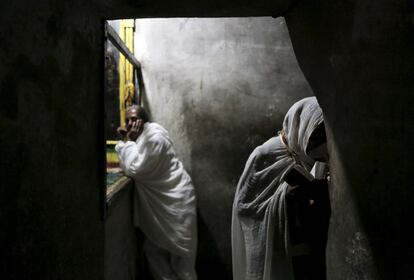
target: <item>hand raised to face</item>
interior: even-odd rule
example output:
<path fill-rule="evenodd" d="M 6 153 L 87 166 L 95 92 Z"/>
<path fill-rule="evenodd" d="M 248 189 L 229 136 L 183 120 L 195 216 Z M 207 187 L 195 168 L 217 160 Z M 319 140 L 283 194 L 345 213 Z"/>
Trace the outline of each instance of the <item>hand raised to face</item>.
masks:
<path fill-rule="evenodd" d="M 136 141 L 136 140 L 141 133 L 142 131 L 143 125 L 143 121 L 142 119 L 138 119 L 131 122 L 133 123 L 130 124 L 130 128 L 127 133 L 126 136 L 126 140 L 132 141 Z"/>
<path fill-rule="evenodd" d="M 120 140 L 124 141 L 126 140 L 127 132 L 128 132 L 126 128 L 124 127 L 118 127 L 117 129 L 117 133 Z"/>

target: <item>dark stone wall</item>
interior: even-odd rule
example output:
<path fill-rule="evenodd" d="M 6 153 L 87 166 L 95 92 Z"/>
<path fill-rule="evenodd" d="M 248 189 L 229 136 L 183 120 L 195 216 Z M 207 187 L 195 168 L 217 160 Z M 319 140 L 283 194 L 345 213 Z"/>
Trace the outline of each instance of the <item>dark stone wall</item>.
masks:
<path fill-rule="evenodd" d="M 143 259 L 142 240 L 141 233 L 133 226 L 132 219 L 132 210 L 133 192 L 135 187 L 134 183 L 131 179 L 124 187 L 114 194 L 108 202 L 108 209 L 105 221 L 105 237 L 104 256 L 105 260 L 104 264 L 104 279 L 108 280 L 125 279 L 136 279 L 138 274 L 142 279 L 146 279 L 141 275 L 145 272 L 143 268 L 144 263 Z"/>
<path fill-rule="evenodd" d="M 0 185 L 0 272 L 2 279 L 103 279 L 103 255 L 104 235 L 102 203 L 103 177 L 103 125 L 102 82 L 103 64 L 102 23 L 94 13 L 94 8 L 90 2 L 29 1 L 3 1 L 0 5 L 0 126 L 1 130 L 0 137 Z"/>
<path fill-rule="evenodd" d="M 18 0 L 0 3 L 0 101 L 0 157 L 0 217 L 1 275 L 8 279 L 103 279 L 103 223 L 102 219 L 103 159 L 103 125 L 102 98 L 103 40 L 101 36 L 104 18 L 167 16 L 250 16 L 283 14 L 289 5 L 260 1 L 164 1 L 97 0 L 64 2 L 50 1 L 33 2 Z M 329 236 L 328 271 L 330 279 L 412 279 L 413 232 L 410 228 L 414 193 L 410 172 L 413 168 L 413 82 L 413 5 L 408 1 L 320 1 L 300 0 L 285 15 L 298 61 L 325 113 L 327 123 L 332 171 L 331 199 L 333 211 Z"/>
<path fill-rule="evenodd" d="M 414 273 L 410 267 L 414 256 L 414 233 L 410 226 L 413 214 L 414 189 L 410 172 L 413 168 L 413 150 L 410 146 L 414 139 L 413 54 L 413 7 L 404 1 L 377 1 L 373 2 L 357 1 L 336 2 L 304 0 L 297 4 L 286 17 L 296 55 L 303 71 L 323 108 L 327 124 L 332 175 L 331 191 L 332 213 L 328 245 L 328 279 L 413 279 Z"/>

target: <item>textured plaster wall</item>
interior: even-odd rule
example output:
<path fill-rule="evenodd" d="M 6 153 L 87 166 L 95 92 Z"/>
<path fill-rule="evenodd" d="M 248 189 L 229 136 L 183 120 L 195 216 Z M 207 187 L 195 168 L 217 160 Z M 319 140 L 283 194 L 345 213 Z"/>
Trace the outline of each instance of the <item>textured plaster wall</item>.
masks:
<path fill-rule="evenodd" d="M 102 88 L 100 74 L 103 70 L 101 35 L 101 24 L 90 3 L 46 1 L 36 2 L 19 1 L 5 2 L 0 3 L 0 129 L 0 145 L 1 149 L 0 164 L 0 269 L 2 279 L 103 279 L 103 226 L 100 188 L 103 184 L 103 177 L 100 170 L 103 155 L 101 147 L 102 105 L 100 94 Z"/>
<path fill-rule="evenodd" d="M 328 244 L 328 279 L 414 279 L 412 264 L 414 256 L 414 243 L 412 225 L 414 193 L 411 172 L 413 168 L 414 115 L 413 74 L 414 57 L 413 4 L 403 1 L 382 1 L 371 2 L 359 1 L 337 2 L 303 0 L 286 17 L 296 55 L 303 71 L 323 107 L 327 125 L 331 158 L 332 182 L 331 195 L 332 213 Z"/>
<path fill-rule="evenodd" d="M 138 274 L 142 276 L 143 272 L 141 268 L 144 263 L 141 258 L 144 251 L 138 249 L 142 246 L 142 241 L 135 228 L 132 223 L 132 202 L 134 183 L 132 179 L 123 189 L 116 193 L 114 197 L 110 200 L 107 215 L 105 222 L 105 253 L 104 280 L 136 279 Z"/>
<path fill-rule="evenodd" d="M 177 154 L 191 175 L 196 189 L 199 215 L 199 250 L 197 267 L 201 278 L 210 279 L 217 271 L 231 279 L 231 212 L 235 188 L 248 156 L 255 147 L 276 134 L 281 127 L 284 115 L 292 104 L 303 97 L 313 95 L 311 90 L 299 68 L 291 45 L 284 18 L 223 18 L 201 19 L 197 18 L 165 19 L 148 19 L 136 21 L 136 37 L 135 46 L 138 58 L 142 62 L 144 81 L 153 119 L 167 128 L 174 143 Z"/>

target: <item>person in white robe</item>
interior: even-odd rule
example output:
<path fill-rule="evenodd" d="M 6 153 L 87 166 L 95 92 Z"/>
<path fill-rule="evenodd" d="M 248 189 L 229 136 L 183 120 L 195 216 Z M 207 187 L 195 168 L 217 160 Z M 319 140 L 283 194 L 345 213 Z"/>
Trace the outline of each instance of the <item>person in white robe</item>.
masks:
<path fill-rule="evenodd" d="M 247 161 L 243 172 L 237 186 L 233 207 L 232 226 L 232 241 L 233 279 L 242 280 L 294 280 L 294 275 L 292 263 L 292 257 L 295 253 L 290 246 L 289 225 L 287 213 L 286 196 L 289 190 L 289 186 L 283 179 L 284 175 L 293 165 L 298 164 L 310 171 L 316 160 L 326 160 L 327 154 L 323 137 L 312 137 L 316 140 L 309 143 L 311 136 L 323 123 L 323 115 L 315 97 L 310 97 L 299 101 L 291 107 L 285 117 L 282 130 L 277 137 L 273 137 L 254 150 Z"/>
<path fill-rule="evenodd" d="M 151 272 L 155 279 L 170 280 L 174 279 L 193 280 L 197 279 L 195 264 L 197 241 L 196 212 L 196 200 L 194 188 L 190 177 L 176 156 L 173 148 L 173 144 L 166 130 L 160 125 L 154 122 L 149 122 L 145 111 L 141 106 L 133 105 L 126 110 L 127 128 L 117 128 L 122 139 L 115 148 L 119 158 L 120 166 L 124 173 L 133 179 L 136 187 L 134 195 L 133 212 L 133 219 L 134 225 L 140 228 L 146 237 L 144 248 Z"/>

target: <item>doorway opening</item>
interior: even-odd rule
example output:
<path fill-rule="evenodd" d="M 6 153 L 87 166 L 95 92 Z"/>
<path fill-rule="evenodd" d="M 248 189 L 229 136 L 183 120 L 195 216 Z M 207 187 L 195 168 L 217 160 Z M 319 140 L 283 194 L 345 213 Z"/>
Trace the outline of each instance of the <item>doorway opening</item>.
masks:
<path fill-rule="evenodd" d="M 121 74 L 111 69 L 119 78 L 112 87 L 119 90 L 110 97 L 105 94 L 105 99 L 113 98 L 113 103 L 105 102 L 107 135 L 113 135 L 107 140 L 107 151 L 108 167 L 122 178 L 113 146 L 116 142 L 116 128 L 123 125 L 122 112 L 132 97 L 131 103 L 143 105 L 149 112 L 152 120 L 167 129 L 174 144 L 175 152 L 192 178 L 197 195 L 198 235 L 197 271 L 200 279 L 210 279 L 219 275 L 226 279 L 231 279 L 232 275 L 230 231 L 232 207 L 236 185 L 249 155 L 256 147 L 277 134 L 280 129 L 284 116 L 291 105 L 297 101 L 313 94 L 297 63 L 284 19 L 267 17 L 239 18 L 179 18 L 139 19 L 131 20 L 134 40 L 125 43 L 142 71 L 132 75 L 133 90 L 131 95 L 120 93 L 130 88 L 126 79 L 123 91 L 120 84 Z M 117 263 L 107 259 L 107 271 L 124 271 L 130 262 Z M 115 177 L 115 182 L 108 181 L 108 200 L 117 189 L 113 187 L 119 179 Z M 121 36 L 121 21 L 110 21 L 109 25 Z M 121 241 L 116 245 L 110 245 L 126 252 L 130 250 Z M 128 269 L 142 275 L 145 269 L 141 266 Z M 130 252 L 123 255 L 135 255 L 138 260 L 142 255 L 138 252 Z M 124 71 L 119 63 L 113 68 L 120 72 Z M 109 119 L 110 110 L 114 110 L 112 123 Z M 107 242 L 116 242 L 107 234 Z M 124 233 L 133 230 L 117 228 Z"/>

